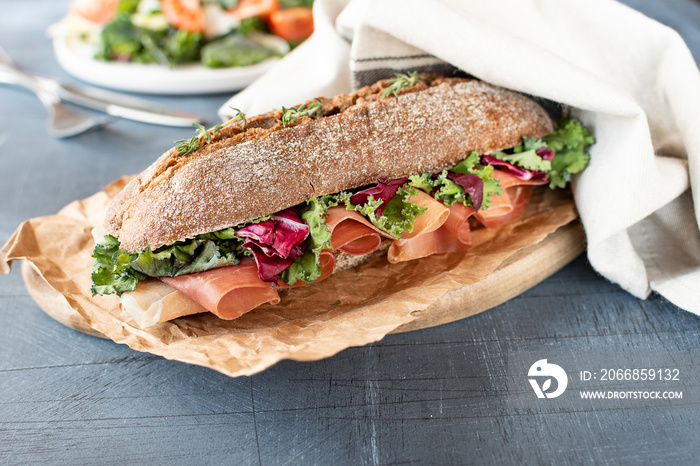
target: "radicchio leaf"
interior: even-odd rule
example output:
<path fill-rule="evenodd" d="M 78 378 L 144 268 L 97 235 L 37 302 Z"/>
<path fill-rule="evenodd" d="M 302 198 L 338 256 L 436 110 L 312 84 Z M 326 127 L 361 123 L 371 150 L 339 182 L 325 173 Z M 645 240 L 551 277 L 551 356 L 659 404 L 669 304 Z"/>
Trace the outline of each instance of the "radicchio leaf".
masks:
<path fill-rule="evenodd" d="M 478 211 L 480 209 L 484 196 L 484 181 L 477 175 L 466 173 L 457 173 L 449 171 L 447 177 L 462 187 L 466 193 L 470 196 L 474 209 Z"/>
<path fill-rule="evenodd" d="M 243 246 L 252 253 L 258 267 L 258 274 L 263 281 L 276 283 L 278 274 L 285 270 L 299 257 L 305 252 L 304 242 L 309 234 L 309 228 L 300 218 L 293 209 L 286 209 L 259 223 L 247 225 L 237 231 L 236 235 L 245 239 Z"/>
<path fill-rule="evenodd" d="M 376 200 L 381 200 L 382 204 L 375 210 L 376 215 L 381 216 L 388 203 L 396 194 L 399 188 L 407 182 L 409 178 L 406 178 L 389 180 L 379 179 L 377 185 L 359 192 L 351 196 L 350 201 L 356 205 L 363 205 L 369 202 L 369 196 L 372 196 Z"/>
<path fill-rule="evenodd" d="M 298 244 L 293 248 L 288 257 L 284 258 L 274 255 L 268 255 L 256 244 L 247 240 L 244 247 L 250 250 L 256 263 L 258 270 L 258 274 L 261 280 L 265 282 L 277 282 L 279 274 L 289 268 L 295 261 L 299 257 L 304 254 L 304 242 Z"/>
<path fill-rule="evenodd" d="M 550 161 L 554 158 L 555 152 L 547 147 L 542 147 L 536 150 L 536 154 L 546 161 Z"/>
<path fill-rule="evenodd" d="M 498 166 L 505 171 L 512 174 L 520 179 L 525 181 L 533 179 L 538 180 L 546 180 L 547 173 L 543 171 L 528 170 L 517 166 L 508 162 L 497 159 L 488 155 L 483 155 L 482 160 L 487 163 L 494 166 Z"/>

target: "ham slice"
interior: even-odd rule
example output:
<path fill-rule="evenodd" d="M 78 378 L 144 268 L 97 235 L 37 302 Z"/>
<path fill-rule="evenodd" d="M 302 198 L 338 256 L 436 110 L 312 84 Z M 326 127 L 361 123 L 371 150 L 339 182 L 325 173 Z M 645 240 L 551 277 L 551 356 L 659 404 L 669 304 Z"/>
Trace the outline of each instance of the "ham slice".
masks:
<path fill-rule="evenodd" d="M 499 179 L 500 185 L 504 190 L 512 186 L 533 185 L 543 185 L 548 183 L 548 180 L 533 179 L 527 180 L 523 180 L 512 174 L 508 172 L 496 169 L 494 169 L 492 174 L 494 178 Z"/>
<path fill-rule="evenodd" d="M 501 197 L 508 197 L 508 205 L 503 204 L 499 205 L 498 215 L 486 215 L 491 212 L 491 208 L 485 211 L 479 212 L 475 216 L 485 227 L 490 228 L 498 227 L 508 223 L 520 215 L 528 206 L 531 198 L 532 190 L 532 186 L 513 186 L 504 189 L 504 193 Z"/>
<path fill-rule="evenodd" d="M 500 183 L 504 193 L 500 196 L 492 196 L 490 205 L 488 209 L 477 212 L 475 216 L 486 228 L 494 228 L 508 223 L 520 215 L 528 206 L 531 198 L 532 186 L 546 184 L 547 181 L 533 179 L 527 180 L 523 180 L 508 172 L 498 170 L 494 170 L 493 175 Z"/>
<path fill-rule="evenodd" d="M 268 283 L 262 281 L 258 275 L 257 267 L 254 261 L 250 259 L 245 259 L 235 266 L 221 267 L 198 273 L 184 275 L 176 277 L 161 277 L 162 281 L 179 291 L 222 319 L 229 320 L 234 319 L 265 303 L 276 304 L 280 301 L 277 291 Z"/>
<path fill-rule="evenodd" d="M 280 300 L 278 293 L 270 283 L 263 282 L 259 277 L 255 263 L 249 259 L 245 259 L 237 266 L 226 267 L 178 277 L 163 277 L 159 280 L 155 279 L 141 283 L 134 291 L 124 293 L 120 299 L 123 307 L 134 319 L 142 329 L 183 316 L 206 312 L 211 312 L 223 319 L 229 320 L 237 318 L 264 303 L 277 304 Z M 318 282 L 326 278 L 335 270 L 335 259 L 331 250 L 324 250 L 319 254 L 322 272 Z M 291 288 L 284 283 L 280 282 L 278 289 Z M 304 282 L 298 282 L 291 287 L 305 286 Z"/>
<path fill-rule="evenodd" d="M 125 293 L 119 298 L 124 310 L 129 313 L 141 328 L 146 328 L 161 322 L 165 322 L 182 316 L 206 312 L 207 310 L 194 301 L 165 283 L 157 279 L 150 279 L 139 284 L 136 290 Z"/>
<path fill-rule="evenodd" d="M 332 233 L 331 240 L 331 245 L 333 250 L 338 250 L 351 255 L 364 255 L 375 251 L 379 246 L 382 240 L 382 237 L 391 238 L 388 234 L 380 230 L 359 213 L 355 211 L 348 210 L 343 206 L 336 206 L 328 209 L 328 214 L 326 218 L 326 224 Z"/>
<path fill-rule="evenodd" d="M 493 170 L 493 176 L 498 179 L 504 192 L 499 196 L 491 196 L 489 209 L 476 211 L 473 207 L 468 207 L 461 203 L 455 203 L 449 209 L 438 203 L 448 214 L 447 218 L 436 223 L 440 228 L 415 228 L 412 234 L 402 236 L 401 240 L 394 241 L 388 251 L 388 260 L 393 263 L 415 259 L 441 253 L 466 251 L 472 244 L 471 233 L 468 218 L 473 215 L 486 227 L 491 228 L 500 226 L 511 221 L 522 213 L 528 205 L 531 197 L 532 185 L 546 184 L 546 181 L 532 179 L 528 180 L 523 180 L 508 172 L 497 170 Z M 418 218 L 423 221 L 431 223 L 431 215 L 439 215 L 438 210 L 430 207 L 424 218 Z M 435 202 L 431 196 L 425 195 Z"/>
<path fill-rule="evenodd" d="M 456 203 L 448 208 L 437 202 L 448 214 L 447 218 L 437 229 L 424 231 L 420 234 L 407 239 L 403 239 L 392 242 L 387 255 L 388 260 L 393 263 L 406 261 L 441 253 L 464 251 L 468 249 L 472 243 L 468 219 L 476 210 L 472 207 L 468 207 L 461 203 Z"/>
<path fill-rule="evenodd" d="M 425 213 L 417 217 L 413 225 L 413 231 L 409 233 L 408 232 L 402 233 L 400 241 L 405 240 L 436 230 L 446 222 L 450 214 L 450 210 L 440 202 L 436 200 L 430 195 L 420 190 L 418 190 L 416 195 L 409 196 L 409 200 L 426 209 Z"/>

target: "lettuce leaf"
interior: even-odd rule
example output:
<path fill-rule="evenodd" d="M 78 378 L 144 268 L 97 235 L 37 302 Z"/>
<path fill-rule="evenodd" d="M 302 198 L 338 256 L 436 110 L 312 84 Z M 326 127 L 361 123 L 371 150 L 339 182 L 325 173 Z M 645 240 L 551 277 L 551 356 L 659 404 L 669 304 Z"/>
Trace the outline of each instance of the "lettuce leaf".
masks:
<path fill-rule="evenodd" d="M 483 160 L 495 166 L 503 166 L 503 169 L 524 180 L 533 179 L 549 180 L 551 188 L 563 188 L 570 180 L 572 174 L 582 171 L 587 165 L 591 156 L 585 151 L 586 147 L 594 143 L 594 139 L 586 128 L 577 120 L 573 118 L 568 118 L 561 121 L 557 130 L 541 139 L 523 137 L 523 144 L 506 151 L 497 151 L 492 154 L 483 156 Z"/>
<path fill-rule="evenodd" d="M 539 171 L 546 172 L 551 170 L 551 163 L 549 159 L 542 156 L 543 152 L 540 149 L 548 149 L 547 145 L 543 140 L 524 136 L 523 138 L 523 144 L 517 146 L 507 153 L 503 151 L 497 151 L 489 155 L 499 160 L 507 162 L 521 168 L 532 171 Z"/>
<path fill-rule="evenodd" d="M 372 187 L 356 193 L 350 197 L 350 202 L 356 205 L 363 205 L 367 203 L 370 197 L 376 200 L 380 200 L 383 202 L 373 211 L 379 216 L 383 215 L 384 209 L 395 196 L 400 187 L 404 185 L 409 180 L 406 178 L 389 180 L 379 179 L 377 183 Z"/>
<path fill-rule="evenodd" d="M 505 161 L 522 168 L 533 171 L 542 171 L 546 172 L 551 170 L 551 162 L 544 159 L 538 155 L 535 149 L 524 151 L 508 154 L 502 151 L 497 151 L 490 155 L 499 160 Z"/>
<path fill-rule="evenodd" d="M 501 170 L 511 174 L 522 180 L 529 180 L 533 179 L 545 181 L 547 178 L 547 172 L 526 169 L 514 164 L 488 155 L 482 156 L 482 160 L 490 165 L 497 167 Z"/>
<path fill-rule="evenodd" d="M 577 120 L 573 118 L 563 120 L 559 125 L 559 128 L 543 139 L 549 149 L 554 150 L 555 154 L 551 162 L 552 166 L 547 175 L 550 180 L 550 188 L 563 187 L 570 181 L 571 175 L 582 171 L 587 165 L 591 156 L 586 152 L 586 148 L 596 142 L 586 128 Z"/>
<path fill-rule="evenodd" d="M 120 247 L 118 239 L 110 235 L 105 236 L 103 242 L 97 244 L 92 255 L 94 260 L 92 277 L 93 283 L 91 290 L 93 294 L 121 294 L 126 291 L 132 291 L 138 282 L 149 277 L 176 276 L 204 271 L 213 268 L 239 264 L 242 240 L 231 236 L 232 228 L 199 236 L 193 239 L 167 246 L 130 253 Z"/>
<path fill-rule="evenodd" d="M 94 259 L 92 270 L 92 276 L 93 284 L 91 288 L 92 294 L 109 294 L 116 293 L 120 296 L 123 292 L 134 290 L 139 280 L 143 280 L 147 277 L 129 266 L 130 256 L 125 250 L 121 249 L 119 241 L 114 236 L 106 235 L 102 243 L 97 244 L 92 255 Z"/>
<path fill-rule="evenodd" d="M 302 212 L 301 217 L 309 228 L 306 250 L 303 255 L 295 260 L 288 269 L 282 272 L 279 277 L 283 281 L 291 286 L 300 280 L 305 283 L 313 283 L 321 276 L 320 256 L 320 252 L 325 249 L 330 249 L 331 232 L 325 223 L 325 216 L 329 207 L 328 202 L 328 197 L 321 198 L 312 198 L 306 201 L 306 205 Z"/>
<path fill-rule="evenodd" d="M 484 193 L 483 189 L 484 185 L 484 181 L 477 175 L 469 173 L 462 173 L 448 172 L 447 176 L 452 181 L 464 189 L 465 194 L 468 194 L 475 210 L 480 210 L 483 200 Z"/>
<path fill-rule="evenodd" d="M 409 177 L 409 185 L 432 195 L 435 199 L 440 200 L 448 207 L 457 202 L 461 202 L 466 206 L 472 206 L 478 209 L 487 209 L 490 204 L 490 196 L 495 195 L 500 195 L 502 191 L 499 181 L 493 177 L 493 167 L 488 165 L 481 165 L 478 152 L 472 152 L 468 157 L 449 170 L 444 170 L 438 174 L 423 174 Z M 450 173 L 477 175 L 483 182 L 483 188 L 482 201 L 475 204 L 463 187 L 450 178 Z"/>
<path fill-rule="evenodd" d="M 375 199 L 370 195 L 366 204 L 361 205 L 357 205 L 351 202 L 349 198 L 342 193 L 340 196 L 336 196 L 336 201 L 340 204 L 344 204 L 348 210 L 353 210 L 357 211 L 370 221 L 373 225 L 395 238 L 399 239 L 404 232 L 412 232 L 415 219 L 424 213 L 426 209 L 417 205 L 409 199 L 411 195 L 416 195 L 417 191 L 413 188 L 407 185 L 403 185 L 397 191 L 395 195 L 386 205 L 380 215 L 379 210 L 384 204 L 383 199 Z"/>

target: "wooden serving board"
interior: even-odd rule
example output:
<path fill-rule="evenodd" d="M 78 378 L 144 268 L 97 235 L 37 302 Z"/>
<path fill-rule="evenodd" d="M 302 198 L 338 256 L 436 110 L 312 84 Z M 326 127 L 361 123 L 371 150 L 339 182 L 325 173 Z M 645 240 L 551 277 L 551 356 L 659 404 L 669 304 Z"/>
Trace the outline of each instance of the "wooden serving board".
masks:
<path fill-rule="evenodd" d="M 463 286 L 451 290 L 423 311 L 416 311 L 415 320 L 396 329 L 393 333 L 411 331 L 436 326 L 465 318 L 492 308 L 524 292 L 550 276 L 569 263 L 585 250 L 585 233 L 579 221 L 575 221 L 560 228 L 540 242 L 519 251 L 484 279 L 477 283 Z M 90 327 L 81 315 L 69 305 L 64 296 L 49 286 L 43 278 L 28 261 L 23 261 L 21 271 L 27 288 L 31 296 L 43 311 L 59 322 L 73 329 L 91 335 L 104 338 L 106 337 Z"/>

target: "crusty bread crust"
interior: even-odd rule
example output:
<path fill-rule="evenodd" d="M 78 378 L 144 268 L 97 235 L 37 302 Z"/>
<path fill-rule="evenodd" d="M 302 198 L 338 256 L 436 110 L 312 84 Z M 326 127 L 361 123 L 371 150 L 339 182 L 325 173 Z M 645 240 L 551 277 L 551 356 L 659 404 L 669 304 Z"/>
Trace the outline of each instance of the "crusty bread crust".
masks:
<path fill-rule="evenodd" d="M 175 149 L 170 150 L 128 184 L 109 206 L 105 222 L 105 230 L 119 239 L 123 248 L 131 251 L 157 247 L 228 227 L 296 205 L 311 197 L 334 193 L 374 183 L 379 178 L 391 179 L 449 168 L 474 151 L 485 154 L 519 145 L 523 136 L 540 138 L 553 131 L 554 125 L 545 111 L 532 100 L 522 95 L 475 80 L 428 77 L 416 87 L 402 90 L 398 97 L 380 97 L 386 81 L 348 95 L 323 100 L 323 117 L 303 117 L 293 125 L 282 126 L 280 110 L 251 119 L 243 132 L 240 125 L 226 128 L 215 136 L 213 142 L 186 156 L 179 155 Z"/>

